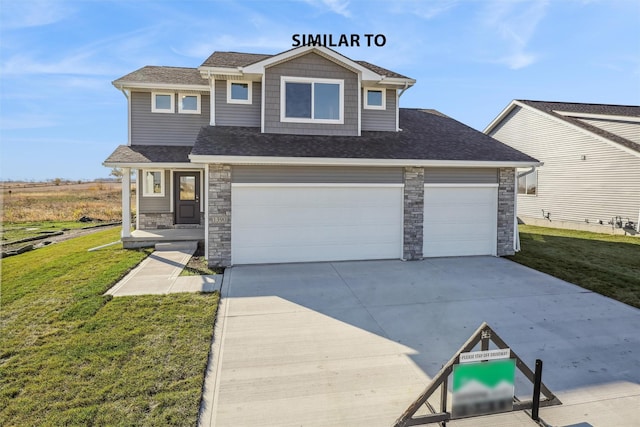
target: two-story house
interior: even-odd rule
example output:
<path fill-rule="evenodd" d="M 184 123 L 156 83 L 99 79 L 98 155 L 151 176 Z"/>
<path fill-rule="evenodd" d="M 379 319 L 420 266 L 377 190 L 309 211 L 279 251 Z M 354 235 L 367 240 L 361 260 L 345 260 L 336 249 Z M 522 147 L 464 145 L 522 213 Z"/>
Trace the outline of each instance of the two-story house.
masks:
<path fill-rule="evenodd" d="M 105 166 L 123 168 L 123 242 L 127 248 L 160 238 L 180 238 L 180 231 L 204 241 L 209 265 L 375 259 L 413 259 L 441 256 L 513 254 L 515 243 L 515 169 L 539 165 L 539 161 L 433 110 L 399 109 L 401 95 L 415 84 L 415 80 L 367 62 L 352 60 L 328 48 L 304 46 L 274 55 L 215 52 L 198 68 L 144 67 L 112 82 L 128 99 L 129 141 L 106 159 Z M 136 231 L 130 233 L 129 172 L 133 170 L 138 176 Z"/>
<path fill-rule="evenodd" d="M 530 173 L 526 170 L 519 173 L 517 209 L 520 221 L 532 225 L 593 231 L 633 234 L 640 233 L 640 106 L 514 100 L 486 127 L 485 133 L 518 150 L 523 150 L 544 162 L 543 166 Z"/>

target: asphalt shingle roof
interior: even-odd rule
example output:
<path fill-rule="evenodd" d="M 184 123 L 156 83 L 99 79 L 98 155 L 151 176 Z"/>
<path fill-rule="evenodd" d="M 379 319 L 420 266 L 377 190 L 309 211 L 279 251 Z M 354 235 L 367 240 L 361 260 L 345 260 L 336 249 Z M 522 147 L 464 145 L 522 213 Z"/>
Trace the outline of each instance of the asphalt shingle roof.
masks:
<path fill-rule="evenodd" d="M 640 152 L 640 144 L 587 123 L 577 118 L 569 117 L 555 112 L 558 111 L 572 113 L 579 113 L 618 116 L 626 116 L 636 118 L 640 118 L 640 106 L 633 106 L 598 104 L 574 103 L 553 102 L 524 100 L 517 100 L 517 101 L 567 122 L 573 124 L 600 136 L 608 139 L 633 150 Z"/>
<path fill-rule="evenodd" d="M 207 81 L 201 77 L 198 69 L 194 68 L 177 67 L 155 66 L 145 66 L 114 81 L 113 84 L 117 85 L 125 83 L 148 83 L 194 85 L 208 85 Z"/>
<path fill-rule="evenodd" d="M 207 81 L 202 78 L 197 68 L 158 66 L 145 66 L 113 81 L 114 85 L 142 83 L 147 84 L 169 84 L 192 85 L 207 85 Z M 246 66 L 274 56 L 269 54 L 261 54 L 234 52 L 220 52 L 216 51 L 205 60 L 202 66 L 213 67 L 220 67 L 233 68 Z M 369 69 L 374 72 L 392 78 L 408 78 L 400 74 L 376 65 L 363 61 L 354 61 L 362 66 Z"/>
<path fill-rule="evenodd" d="M 133 146 L 119 145 L 116 149 L 105 161 L 105 163 L 134 163 L 138 164 L 143 163 L 189 163 L 190 161 L 188 157 L 193 147 L 189 146 L 135 145 Z"/>
<path fill-rule="evenodd" d="M 260 128 L 219 126 L 202 128 L 191 153 L 195 155 L 228 156 L 253 156 L 331 158 L 441 160 L 529 162 L 537 162 L 537 160 L 453 119 L 432 110 L 401 109 L 399 113 L 401 132 L 362 132 L 362 136 L 318 136 L 260 133 Z"/>
<path fill-rule="evenodd" d="M 212 67 L 226 67 L 233 68 L 246 66 L 272 57 L 276 55 L 232 52 L 220 52 L 216 51 L 208 58 L 204 62 L 201 66 Z M 392 78 L 409 78 L 398 73 L 364 61 L 353 61 L 360 65 L 376 73 Z"/>

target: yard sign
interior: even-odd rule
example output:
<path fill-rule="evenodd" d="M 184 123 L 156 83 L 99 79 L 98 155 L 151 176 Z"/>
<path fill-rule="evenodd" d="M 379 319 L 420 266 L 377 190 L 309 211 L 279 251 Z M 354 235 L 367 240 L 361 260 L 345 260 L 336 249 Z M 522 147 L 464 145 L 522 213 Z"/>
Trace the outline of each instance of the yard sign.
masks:
<path fill-rule="evenodd" d="M 514 386 L 515 369 L 516 363 L 515 359 L 499 359 L 483 362 L 479 362 L 454 365 L 453 370 L 452 405 L 452 418 L 464 417 L 509 411 L 513 410 Z"/>

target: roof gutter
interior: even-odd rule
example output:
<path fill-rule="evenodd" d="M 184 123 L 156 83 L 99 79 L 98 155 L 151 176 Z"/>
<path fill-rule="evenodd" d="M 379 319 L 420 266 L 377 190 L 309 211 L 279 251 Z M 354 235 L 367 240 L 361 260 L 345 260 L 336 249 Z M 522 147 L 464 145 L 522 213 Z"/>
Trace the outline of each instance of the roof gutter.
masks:
<path fill-rule="evenodd" d="M 541 162 L 525 161 L 487 161 L 453 160 L 406 159 L 347 158 L 303 157 L 246 156 L 220 155 L 208 155 L 190 154 L 189 158 L 192 162 L 201 163 L 222 163 L 240 165 L 308 165 L 365 166 L 379 166 L 400 167 L 404 166 L 451 167 L 475 167 L 498 168 L 522 168 L 539 166 Z"/>

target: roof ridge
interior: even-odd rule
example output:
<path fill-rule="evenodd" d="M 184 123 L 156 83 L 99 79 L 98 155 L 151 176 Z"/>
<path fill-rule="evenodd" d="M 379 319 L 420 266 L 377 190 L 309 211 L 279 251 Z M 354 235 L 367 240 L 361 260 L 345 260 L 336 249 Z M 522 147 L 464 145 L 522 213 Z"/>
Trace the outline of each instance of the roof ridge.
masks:
<path fill-rule="evenodd" d="M 516 101 L 528 103 L 535 103 L 558 104 L 570 104 L 574 105 L 595 106 L 623 107 L 640 108 L 640 106 L 636 105 L 628 104 L 615 104 L 599 103 L 577 102 L 553 101 L 534 100 L 516 99 Z"/>
<path fill-rule="evenodd" d="M 164 68 L 183 69 L 196 70 L 199 68 L 195 67 L 191 67 L 173 66 L 153 65 L 146 65 L 141 68 Z"/>

